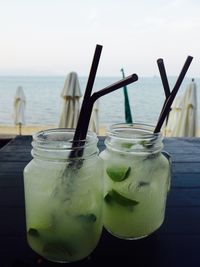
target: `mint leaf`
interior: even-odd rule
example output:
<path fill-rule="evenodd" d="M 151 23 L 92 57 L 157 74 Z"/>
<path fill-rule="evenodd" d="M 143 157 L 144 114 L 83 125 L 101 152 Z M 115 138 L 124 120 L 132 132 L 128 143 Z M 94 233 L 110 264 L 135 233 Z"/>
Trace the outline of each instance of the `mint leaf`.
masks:
<path fill-rule="evenodd" d="M 134 145 L 131 143 L 123 143 L 120 145 L 124 148 L 128 148 L 128 149 L 132 147 Z"/>
<path fill-rule="evenodd" d="M 33 228 L 29 228 L 28 233 L 30 235 L 34 237 L 39 237 L 39 233 L 38 230 L 37 230 Z"/>
<path fill-rule="evenodd" d="M 83 215 L 79 215 L 78 214 L 77 219 L 83 222 L 90 223 L 92 222 L 93 224 L 97 219 L 96 215 L 95 215 L 91 213 L 89 214 Z"/>
<path fill-rule="evenodd" d="M 72 254 L 66 246 L 66 244 L 57 242 L 50 242 L 52 243 L 48 243 L 44 245 L 43 250 L 44 254 L 48 255 L 48 254 L 54 257 L 55 258 L 65 258 L 71 256 Z"/>

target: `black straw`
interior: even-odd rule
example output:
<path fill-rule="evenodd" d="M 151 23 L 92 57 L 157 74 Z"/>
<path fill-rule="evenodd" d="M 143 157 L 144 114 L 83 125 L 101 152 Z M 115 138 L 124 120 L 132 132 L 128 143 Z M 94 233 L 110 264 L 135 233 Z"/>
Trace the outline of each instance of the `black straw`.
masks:
<path fill-rule="evenodd" d="M 159 119 L 155 128 L 154 133 L 156 133 L 160 132 L 162 126 L 164 121 L 168 114 L 171 108 L 171 106 L 178 91 L 182 82 L 189 67 L 193 58 L 194 57 L 188 56 L 184 65 L 179 76 L 173 89 L 168 98 L 164 104 L 164 105 L 161 112 Z"/>
<path fill-rule="evenodd" d="M 166 99 L 169 97 L 170 93 L 170 89 L 167 77 L 165 68 L 163 59 L 161 58 L 157 60 L 157 63 L 159 70 L 161 78 L 165 93 Z"/>
<path fill-rule="evenodd" d="M 82 108 L 81 108 L 77 125 L 74 136 L 73 141 L 81 140 L 85 138 L 85 134 L 84 136 L 83 132 L 86 132 L 82 130 L 86 127 L 84 119 L 86 115 L 87 105 L 88 105 L 91 94 L 95 79 L 98 66 L 101 54 L 102 48 L 104 48 L 100 45 L 96 45 L 96 47 L 92 63 L 88 80 L 82 104 Z M 77 145 L 75 144 L 74 144 L 75 146 Z"/>
<path fill-rule="evenodd" d="M 84 116 L 84 128 L 82 128 L 82 137 L 84 137 L 80 140 L 84 140 L 86 137 L 87 132 L 91 115 L 93 106 L 96 100 L 101 97 L 114 91 L 122 87 L 134 82 L 138 80 L 138 78 L 137 74 L 133 74 L 117 82 L 102 89 L 97 92 L 93 93 L 93 95 L 92 95 L 87 103 L 87 108 L 83 111 L 85 111 Z"/>
<path fill-rule="evenodd" d="M 91 100 L 93 103 L 99 98 L 102 96 L 114 91 L 129 84 L 134 82 L 138 80 L 138 78 L 137 74 L 133 74 L 113 84 L 108 86 L 103 89 L 102 89 L 97 92 L 93 93 L 92 97 L 91 95 Z"/>
<path fill-rule="evenodd" d="M 87 103 L 87 107 L 86 105 L 83 110 L 84 118 L 84 126 L 81 130 L 81 139 L 75 140 L 74 141 L 72 146 L 76 148 L 81 147 L 84 145 L 88 129 L 90 119 L 93 107 L 94 104 L 97 99 L 122 87 L 134 82 L 138 80 L 138 76 L 135 74 L 133 74 L 113 84 L 102 89 L 97 92 L 93 93 L 93 94 L 89 99 Z M 81 149 L 75 150 L 77 149 L 73 150 L 70 156 L 70 157 L 74 157 L 77 156 L 81 157 L 83 153 L 83 149 Z"/>
<path fill-rule="evenodd" d="M 160 57 L 157 61 L 157 63 L 160 74 L 163 86 L 165 94 L 165 101 L 163 107 L 163 109 L 167 100 L 170 95 L 170 89 L 168 81 L 166 72 L 163 59 L 161 58 Z M 166 126 L 168 122 L 169 113 L 168 114 L 166 117 Z"/>

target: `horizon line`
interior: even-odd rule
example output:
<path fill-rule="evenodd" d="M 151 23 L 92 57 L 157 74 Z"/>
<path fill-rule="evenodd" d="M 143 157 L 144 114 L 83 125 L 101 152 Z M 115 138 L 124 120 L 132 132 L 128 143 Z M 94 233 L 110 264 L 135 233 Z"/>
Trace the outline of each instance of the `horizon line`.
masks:
<path fill-rule="evenodd" d="M 68 75 L 60 74 L 23 74 L 10 74 L 12 75 L 5 74 L 7 75 L 2 74 L 2 76 L 0 73 L 0 78 L 13 77 L 17 78 L 18 77 L 65 77 Z M 117 76 L 107 75 L 109 76 L 101 75 L 97 75 L 96 78 L 122 78 L 122 76 Z M 139 78 L 160 78 L 160 76 L 158 75 L 141 75 L 143 76 L 139 76 Z M 200 76 L 193 76 L 189 75 L 188 77 L 186 74 L 185 78 L 190 78 L 199 79 L 200 77 Z M 82 75 L 78 75 L 79 78 L 88 78 L 88 76 Z M 168 75 L 168 77 L 174 78 L 178 77 L 178 75 Z M 129 76 L 128 74 L 126 77 Z"/>

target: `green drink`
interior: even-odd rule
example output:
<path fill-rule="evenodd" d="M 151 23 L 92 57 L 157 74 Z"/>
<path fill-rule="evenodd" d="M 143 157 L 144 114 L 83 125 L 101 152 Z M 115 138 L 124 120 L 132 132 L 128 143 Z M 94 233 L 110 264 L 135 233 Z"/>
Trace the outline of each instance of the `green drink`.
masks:
<path fill-rule="evenodd" d="M 80 260 L 88 256 L 95 248 L 99 240 L 102 229 L 102 202 L 103 197 L 102 180 L 102 171 L 101 160 L 97 155 L 97 139 L 94 133 L 88 133 L 86 142 L 84 146 L 84 155 L 80 158 L 69 159 L 72 144 L 73 130 L 56 129 L 58 130 L 50 130 L 38 133 L 34 137 L 32 154 L 34 158 L 26 167 L 24 171 L 25 200 L 26 212 L 27 236 L 28 242 L 32 249 L 45 258 L 52 261 L 61 262 L 70 262 Z"/>
<path fill-rule="evenodd" d="M 104 195 L 104 210 L 103 215 L 105 228 L 115 236 L 126 239 L 137 239 L 147 236 L 160 227 L 164 219 L 166 200 L 170 182 L 170 164 L 169 159 L 162 154 L 161 150 L 163 146 L 160 134 L 153 134 L 151 126 L 141 125 L 129 125 L 114 125 L 108 133 L 106 140 L 106 147 L 108 148 L 99 155 L 104 161 L 105 192 Z"/>

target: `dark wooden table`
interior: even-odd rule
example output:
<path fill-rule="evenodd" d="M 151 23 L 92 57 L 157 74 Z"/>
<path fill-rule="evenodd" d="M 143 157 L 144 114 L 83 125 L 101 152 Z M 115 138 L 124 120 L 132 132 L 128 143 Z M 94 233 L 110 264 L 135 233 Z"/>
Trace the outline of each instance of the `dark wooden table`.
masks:
<path fill-rule="evenodd" d="M 153 234 L 147 238 L 136 241 L 127 241 L 118 239 L 112 236 L 104 230 L 100 242 L 95 250 L 88 259 L 74 263 L 69 263 L 73 266 L 115 266 L 120 266 L 177 267 L 199 267 L 200 265 L 200 139 L 196 138 L 180 139 L 173 138 L 164 140 L 165 146 L 165 150 L 171 154 L 173 162 L 172 188 L 168 198 L 165 221 L 163 225 Z M 31 136 L 25 136 L 21 137 L 17 137 L 4 146 L 0 151 L 0 245 L 0 267 L 21 266 L 67 266 L 68 264 L 54 264 L 39 258 L 37 254 L 32 251 L 27 244 L 26 239 L 24 202 L 23 181 L 23 169 L 31 159 Z M 103 138 L 100 138 L 99 147 L 103 149 Z"/>

